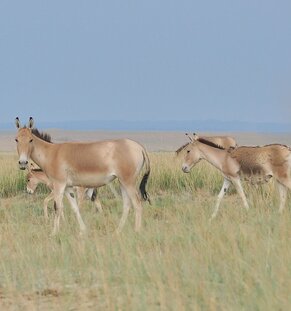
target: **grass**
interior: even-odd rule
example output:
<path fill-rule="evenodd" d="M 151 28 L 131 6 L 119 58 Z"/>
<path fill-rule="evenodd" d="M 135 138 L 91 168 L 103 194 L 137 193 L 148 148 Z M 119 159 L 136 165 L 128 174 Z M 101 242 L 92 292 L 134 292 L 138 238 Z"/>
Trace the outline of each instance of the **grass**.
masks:
<path fill-rule="evenodd" d="M 25 193 L 25 175 L 17 169 L 15 155 L 0 155 L 0 187 L 1 191 L 0 210 L 0 310 L 285 310 L 290 309 L 291 275 L 290 202 L 281 216 L 278 212 L 278 195 L 272 183 L 255 189 L 244 185 L 252 209 L 246 212 L 240 199 L 234 191 L 223 200 L 221 209 L 216 219 L 208 222 L 222 181 L 221 176 L 206 163 L 201 163 L 188 174 L 181 173 L 181 160 L 170 153 L 151 153 L 152 172 L 148 187 L 154 205 L 144 204 L 142 232 L 136 234 L 133 229 L 134 216 L 132 211 L 122 233 L 118 237 L 114 232 L 121 215 L 122 198 L 116 200 L 108 188 L 100 189 L 99 196 L 104 206 L 104 214 L 96 213 L 89 200 L 80 211 L 88 229 L 86 236 L 80 236 L 76 220 L 66 203 L 65 221 L 61 223 L 61 231 L 56 237 L 50 237 L 52 226 L 52 216 L 47 224 L 43 218 L 42 203 L 47 193 L 42 187 L 34 196 Z"/>

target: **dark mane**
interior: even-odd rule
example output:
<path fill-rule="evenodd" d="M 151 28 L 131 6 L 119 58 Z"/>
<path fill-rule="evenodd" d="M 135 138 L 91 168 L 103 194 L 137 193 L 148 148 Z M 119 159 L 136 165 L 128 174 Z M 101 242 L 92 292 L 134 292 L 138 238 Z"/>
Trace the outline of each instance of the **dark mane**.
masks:
<path fill-rule="evenodd" d="M 188 146 L 191 142 L 189 142 L 183 145 L 175 151 L 177 155 Z"/>
<path fill-rule="evenodd" d="M 224 150 L 226 149 L 221 146 L 210 141 L 203 138 L 198 138 L 197 141 L 198 141 L 209 146 L 219 149 Z"/>
<path fill-rule="evenodd" d="M 50 134 L 42 132 L 38 132 L 40 131 L 36 128 L 35 128 L 33 129 L 32 130 L 32 134 L 43 140 L 47 142 L 52 143 Z"/>

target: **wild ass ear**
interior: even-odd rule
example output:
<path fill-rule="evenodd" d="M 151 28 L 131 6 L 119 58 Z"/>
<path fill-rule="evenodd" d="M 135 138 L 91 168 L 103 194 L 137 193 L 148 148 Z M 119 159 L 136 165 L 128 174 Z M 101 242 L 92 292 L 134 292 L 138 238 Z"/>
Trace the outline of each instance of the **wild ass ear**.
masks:
<path fill-rule="evenodd" d="M 18 117 L 16 117 L 15 120 L 15 124 L 18 129 L 22 126 L 20 126 L 20 121 Z"/>
<path fill-rule="evenodd" d="M 30 129 L 32 129 L 34 124 L 34 121 L 32 117 L 29 118 L 28 127 Z"/>
<path fill-rule="evenodd" d="M 187 133 L 184 134 L 189 138 L 190 142 L 193 142 L 193 138 Z"/>
<path fill-rule="evenodd" d="M 193 138 L 194 140 L 198 140 L 199 138 L 199 136 L 195 133 L 193 133 Z"/>

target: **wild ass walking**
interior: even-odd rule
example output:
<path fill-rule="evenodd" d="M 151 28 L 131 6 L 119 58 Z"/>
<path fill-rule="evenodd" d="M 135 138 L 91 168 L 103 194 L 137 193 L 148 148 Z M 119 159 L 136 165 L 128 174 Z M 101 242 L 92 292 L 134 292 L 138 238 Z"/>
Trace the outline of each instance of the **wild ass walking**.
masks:
<path fill-rule="evenodd" d="M 27 184 L 26 188 L 28 193 L 33 194 L 37 188 L 38 184 L 42 183 L 46 185 L 52 192 L 44 199 L 44 207 L 43 205 L 45 219 L 48 219 L 48 205 L 49 201 L 53 200 L 54 197 L 53 192 L 53 187 L 52 183 L 44 172 L 40 169 L 34 168 L 30 168 L 27 175 Z M 102 212 L 102 207 L 101 203 L 97 197 L 97 189 L 80 187 L 75 187 L 77 195 L 78 206 L 81 207 L 86 195 L 94 203 L 98 212 Z M 71 197 L 75 195 L 73 189 L 70 193 Z"/>
<path fill-rule="evenodd" d="M 282 212 L 285 206 L 287 194 L 287 188 L 291 189 L 291 149 L 287 146 L 279 144 L 273 144 L 262 146 L 253 147 L 249 146 L 243 146 L 227 150 L 213 143 L 206 140 L 201 141 L 193 138 L 193 141 L 183 146 L 176 151 L 179 153 L 185 148 L 186 152 L 182 169 L 184 173 L 189 173 L 193 166 L 202 159 L 204 159 L 217 168 L 221 172 L 224 177 L 224 182 L 218 197 L 212 217 L 213 219 L 217 214 L 220 203 L 224 195 L 232 182 L 243 201 L 245 208 L 250 208 L 241 185 L 240 177 L 244 176 L 251 181 L 267 182 L 273 176 L 277 182 L 280 196 L 280 201 L 279 212 Z"/>
<path fill-rule="evenodd" d="M 48 177 L 52 183 L 53 187 L 54 199 L 56 203 L 56 212 L 54 220 L 54 225 L 53 234 L 59 231 L 60 221 L 60 216 L 63 209 L 63 195 L 65 194 L 69 201 L 75 213 L 82 232 L 86 227 L 81 217 L 76 199 L 71 197 L 69 193 L 69 187 L 77 186 L 93 188 L 102 186 L 109 183 L 116 178 L 120 181 L 123 202 L 123 213 L 117 230 L 120 231 L 124 225 L 131 205 L 135 208 L 135 231 L 140 230 L 141 226 L 142 209 L 141 200 L 136 188 L 137 179 L 144 165 L 146 170 L 139 187 L 140 192 L 142 199 L 150 201 L 145 188 L 150 172 L 150 163 L 148 155 L 144 147 L 134 141 L 127 139 L 112 140 L 93 142 L 75 142 L 54 144 L 49 143 L 42 139 L 41 135 L 37 136 L 38 131 L 33 129 L 33 118 L 29 119 L 28 126 L 21 127 L 19 119 L 16 117 L 16 126 L 18 130 L 16 138 L 18 155 L 19 155 L 19 169 L 27 169 L 29 159 L 33 160 L 44 172 Z"/>

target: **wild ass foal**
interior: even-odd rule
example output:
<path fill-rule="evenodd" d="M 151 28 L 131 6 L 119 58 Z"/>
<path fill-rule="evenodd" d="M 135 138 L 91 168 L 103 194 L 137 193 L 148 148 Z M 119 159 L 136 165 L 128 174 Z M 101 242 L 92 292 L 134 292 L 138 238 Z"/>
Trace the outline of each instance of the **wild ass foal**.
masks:
<path fill-rule="evenodd" d="M 120 231 L 124 225 L 131 205 L 135 208 L 135 230 L 139 230 L 141 226 L 142 209 L 141 200 L 136 188 L 137 179 L 144 165 L 146 169 L 139 187 L 140 193 L 144 200 L 150 200 L 145 188 L 150 172 L 150 165 L 149 158 L 145 149 L 140 144 L 128 139 L 123 139 L 84 143 L 77 142 L 52 144 L 34 135 L 33 124 L 33 118 L 29 119 L 28 126 L 21 127 L 19 119 L 16 117 L 16 126 L 18 130 L 16 138 L 20 169 L 26 169 L 30 158 L 45 172 L 53 185 L 54 200 L 56 203 L 56 212 L 54 220 L 53 234 L 59 231 L 60 217 L 63 207 L 63 195 L 65 194 L 69 201 L 75 213 L 82 232 L 86 229 L 80 214 L 76 199 L 70 196 L 69 188 L 75 186 L 89 187 L 90 188 L 99 187 L 108 183 L 117 178 L 120 182 L 123 201 L 123 213 L 117 230 Z"/>
<path fill-rule="evenodd" d="M 220 203 L 224 195 L 232 182 L 243 201 L 245 208 L 250 208 L 241 185 L 240 177 L 245 177 L 249 180 L 256 182 L 268 181 L 273 176 L 277 182 L 280 196 L 280 201 L 279 212 L 283 211 L 285 205 L 287 193 L 287 188 L 291 189 L 291 149 L 287 146 L 279 144 L 274 144 L 258 147 L 243 146 L 227 150 L 217 145 L 206 140 L 201 141 L 193 139 L 193 141 L 183 146 L 176 151 L 178 153 L 185 149 L 186 151 L 184 161 L 182 168 L 183 172 L 189 173 L 193 166 L 202 159 L 204 159 L 217 168 L 221 172 L 224 177 L 224 183 L 218 197 L 212 217 L 213 219 L 217 214 Z"/>
<path fill-rule="evenodd" d="M 27 186 L 26 188 L 28 193 L 33 194 L 37 188 L 38 184 L 42 183 L 46 185 L 52 192 L 44 199 L 44 207 L 43 205 L 45 219 L 48 219 L 48 202 L 54 199 L 53 191 L 53 187 L 52 183 L 44 172 L 40 169 L 34 168 L 30 168 L 27 174 Z M 102 207 L 101 203 L 97 197 L 97 189 L 80 187 L 75 187 L 77 194 L 78 206 L 81 206 L 85 197 L 88 196 L 92 202 L 94 202 L 97 210 L 102 213 Z M 75 195 L 73 189 L 71 189 L 70 195 L 73 196 Z"/>

